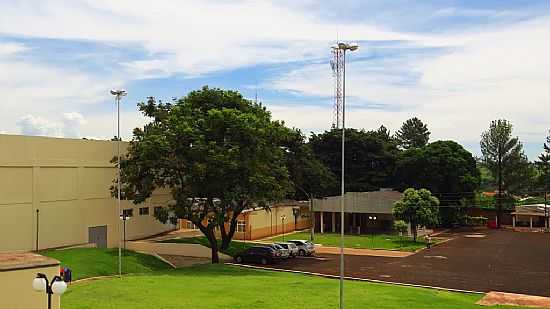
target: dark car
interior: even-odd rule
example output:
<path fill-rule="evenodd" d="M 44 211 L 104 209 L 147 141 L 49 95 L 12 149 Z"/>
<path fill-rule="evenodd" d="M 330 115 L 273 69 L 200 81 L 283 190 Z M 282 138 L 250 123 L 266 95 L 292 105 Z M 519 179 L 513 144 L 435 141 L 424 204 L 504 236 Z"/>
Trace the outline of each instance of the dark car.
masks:
<path fill-rule="evenodd" d="M 270 247 L 259 246 L 255 246 L 247 249 L 237 254 L 234 258 L 235 262 L 239 263 L 248 262 L 255 263 L 259 263 L 263 265 L 272 264 L 276 259 L 280 258 L 279 253 L 274 249 Z"/>

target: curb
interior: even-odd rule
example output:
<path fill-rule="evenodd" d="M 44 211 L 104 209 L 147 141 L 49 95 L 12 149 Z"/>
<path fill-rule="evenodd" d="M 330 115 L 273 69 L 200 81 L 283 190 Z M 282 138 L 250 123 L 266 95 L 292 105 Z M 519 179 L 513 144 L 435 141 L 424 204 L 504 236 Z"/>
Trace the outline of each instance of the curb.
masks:
<path fill-rule="evenodd" d="M 455 289 L 424 285 L 405 283 L 396 282 L 373 279 L 361 278 L 344 276 L 344 280 L 367 282 L 400 286 L 422 288 L 438 290 L 442 291 L 455 292 L 466 294 L 471 294 L 482 295 L 486 294 L 485 292 L 469 290 Z M 227 265 L 246 268 L 265 270 L 282 272 L 295 273 L 307 275 L 327 278 L 334 279 L 339 279 L 339 276 L 335 275 L 331 275 L 319 273 L 310 272 L 294 270 L 290 270 L 268 267 L 257 266 L 251 265 L 247 265 L 232 263 L 224 263 Z"/>

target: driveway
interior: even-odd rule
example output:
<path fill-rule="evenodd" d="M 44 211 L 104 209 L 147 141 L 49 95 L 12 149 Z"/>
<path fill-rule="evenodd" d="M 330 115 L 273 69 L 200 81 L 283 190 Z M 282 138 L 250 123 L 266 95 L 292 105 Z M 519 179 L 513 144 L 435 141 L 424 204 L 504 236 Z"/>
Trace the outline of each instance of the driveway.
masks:
<path fill-rule="evenodd" d="M 545 296 L 550 296 L 550 234 L 534 233 L 524 233 L 502 230 L 483 230 L 475 232 L 463 232 L 446 235 L 455 238 L 433 248 L 407 257 L 398 258 L 346 255 L 345 260 L 345 276 L 450 288 L 485 292 L 497 291 Z M 339 274 L 338 254 L 319 254 L 315 257 L 283 261 L 275 265 L 276 268 L 299 270 L 335 275 Z"/>

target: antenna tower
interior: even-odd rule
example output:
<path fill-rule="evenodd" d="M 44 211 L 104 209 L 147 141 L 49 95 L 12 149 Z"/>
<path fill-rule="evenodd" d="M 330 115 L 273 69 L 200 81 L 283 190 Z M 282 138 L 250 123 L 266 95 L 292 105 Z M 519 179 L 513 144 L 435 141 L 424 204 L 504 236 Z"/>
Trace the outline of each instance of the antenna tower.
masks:
<path fill-rule="evenodd" d="M 333 59 L 330 62 L 332 70 L 332 74 L 334 79 L 334 100 L 333 111 L 332 128 L 342 128 L 343 96 L 343 85 L 344 63 L 344 50 L 337 48 L 332 48 Z"/>

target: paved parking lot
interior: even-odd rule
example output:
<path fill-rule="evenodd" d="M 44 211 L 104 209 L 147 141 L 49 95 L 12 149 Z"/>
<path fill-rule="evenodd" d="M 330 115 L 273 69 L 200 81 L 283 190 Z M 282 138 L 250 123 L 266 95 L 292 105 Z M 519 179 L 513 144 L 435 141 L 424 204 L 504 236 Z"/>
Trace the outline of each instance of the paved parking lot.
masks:
<path fill-rule="evenodd" d="M 483 230 L 476 232 L 459 232 L 447 235 L 455 238 L 433 248 L 408 257 L 396 258 L 365 256 L 345 256 L 346 276 L 442 287 L 486 292 L 497 291 L 545 296 L 550 296 L 550 234 L 534 233 L 523 233 L 508 231 Z M 339 275 L 338 255 L 328 254 L 319 254 L 315 257 L 308 257 L 282 261 L 273 267 L 335 275 Z"/>

